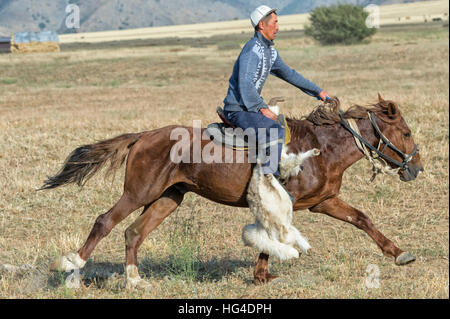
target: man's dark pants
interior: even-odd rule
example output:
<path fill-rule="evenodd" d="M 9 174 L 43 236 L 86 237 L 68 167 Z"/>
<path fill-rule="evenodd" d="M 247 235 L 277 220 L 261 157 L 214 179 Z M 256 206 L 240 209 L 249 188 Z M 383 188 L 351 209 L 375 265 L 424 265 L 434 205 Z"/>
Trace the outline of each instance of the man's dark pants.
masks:
<path fill-rule="evenodd" d="M 282 144 L 284 140 L 285 132 L 279 124 L 260 113 L 241 111 L 233 111 L 231 112 L 224 112 L 224 114 L 227 118 L 234 126 L 242 128 L 244 131 L 251 128 L 256 135 L 256 141 L 258 141 L 258 148 L 267 150 L 266 151 L 265 155 L 268 155 L 268 160 L 260 158 L 262 162 L 262 169 L 264 174 L 273 174 L 275 177 L 280 175 L 278 165 L 281 158 Z M 264 130 L 257 130 L 259 129 L 266 129 Z"/>

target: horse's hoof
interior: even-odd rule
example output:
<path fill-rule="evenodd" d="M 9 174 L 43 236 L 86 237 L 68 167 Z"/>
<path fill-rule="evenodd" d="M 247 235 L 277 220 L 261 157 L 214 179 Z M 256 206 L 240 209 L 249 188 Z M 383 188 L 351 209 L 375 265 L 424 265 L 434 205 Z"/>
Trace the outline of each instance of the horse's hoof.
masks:
<path fill-rule="evenodd" d="M 128 265 L 126 268 L 126 289 L 130 290 L 137 289 L 144 290 L 148 290 L 152 287 L 150 283 L 140 277 L 138 273 L 138 269 L 137 266 L 133 265 Z"/>
<path fill-rule="evenodd" d="M 400 254 L 395 260 L 396 265 L 401 266 L 401 265 L 405 265 L 415 261 L 416 259 L 416 257 L 410 253 L 406 252 L 404 252 Z"/>
<path fill-rule="evenodd" d="M 152 285 L 148 282 L 145 280 L 141 278 L 131 278 L 133 279 L 127 278 L 126 289 L 129 290 L 133 290 L 135 289 L 148 291 L 149 290 L 152 288 Z"/>
<path fill-rule="evenodd" d="M 55 271 L 60 271 L 69 272 L 74 270 L 81 269 L 87 263 L 78 255 L 80 254 L 71 252 L 63 256 L 58 257 L 50 266 L 50 270 Z"/>
<path fill-rule="evenodd" d="M 279 278 L 279 276 L 273 275 L 269 273 L 267 273 L 267 274 L 263 276 L 259 276 L 254 278 L 254 284 L 257 285 L 266 284 L 270 282 Z"/>

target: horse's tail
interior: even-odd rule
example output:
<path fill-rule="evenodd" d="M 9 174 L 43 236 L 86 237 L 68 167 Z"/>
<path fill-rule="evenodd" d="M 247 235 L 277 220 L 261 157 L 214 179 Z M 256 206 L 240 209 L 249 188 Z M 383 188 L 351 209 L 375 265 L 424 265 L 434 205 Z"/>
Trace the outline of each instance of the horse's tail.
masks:
<path fill-rule="evenodd" d="M 123 165 L 131 148 L 139 139 L 143 133 L 131 133 L 121 135 L 108 140 L 104 140 L 94 144 L 80 146 L 73 151 L 66 159 L 60 171 L 54 176 L 48 177 L 44 184 L 39 190 L 55 188 L 66 184 L 75 183 L 82 186 L 102 168 L 109 161 L 109 166 L 107 175 L 118 169 Z"/>

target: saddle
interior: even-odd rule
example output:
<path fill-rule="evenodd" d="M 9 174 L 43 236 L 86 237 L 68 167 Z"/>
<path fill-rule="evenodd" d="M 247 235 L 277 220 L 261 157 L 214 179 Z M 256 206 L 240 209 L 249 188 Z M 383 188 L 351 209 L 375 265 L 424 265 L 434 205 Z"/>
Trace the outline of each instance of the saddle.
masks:
<path fill-rule="evenodd" d="M 209 124 L 206 130 L 206 133 L 211 140 L 215 143 L 234 150 L 247 150 L 254 148 L 248 144 L 247 136 L 241 133 L 243 132 L 236 129 L 235 131 L 236 127 L 230 123 L 223 113 L 223 109 L 219 106 L 216 111 L 218 115 L 222 122 L 218 122 Z M 290 141 L 290 131 L 285 118 L 283 114 L 279 114 L 277 117 L 277 122 L 285 132 L 285 137 L 284 144 L 288 144 Z M 284 101 L 279 98 L 274 98 L 271 101 L 272 103 L 274 99 L 277 101 Z"/>

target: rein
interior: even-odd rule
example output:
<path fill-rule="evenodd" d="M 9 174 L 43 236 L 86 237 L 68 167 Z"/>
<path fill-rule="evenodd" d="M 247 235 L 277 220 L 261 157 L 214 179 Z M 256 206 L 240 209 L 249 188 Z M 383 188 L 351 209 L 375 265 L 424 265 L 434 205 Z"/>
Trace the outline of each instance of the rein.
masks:
<path fill-rule="evenodd" d="M 397 173 L 399 169 L 405 170 L 406 174 L 413 176 L 409 169 L 408 162 L 419 152 L 417 144 L 415 144 L 413 151 L 408 155 L 403 152 L 390 142 L 388 138 L 384 136 L 376 123 L 372 112 L 368 112 L 369 119 L 376 133 L 380 138 L 377 149 L 362 137 L 357 127 L 356 122 L 352 121 L 355 124 L 351 125 L 343 118 L 343 112 L 339 109 L 339 115 L 341 120 L 341 124 L 352 134 L 355 139 L 356 143 L 360 149 L 373 166 L 373 175 L 370 181 L 374 180 L 377 174 L 382 173 L 393 175 Z M 387 146 L 399 154 L 403 159 L 402 163 L 390 157 L 383 153 Z M 386 163 L 389 162 L 397 166 L 397 168 L 393 169 Z M 380 148 L 383 141 L 384 145 L 380 151 Z M 379 155 L 375 157 L 374 153 Z M 370 152 L 365 148 L 369 148 Z"/>

